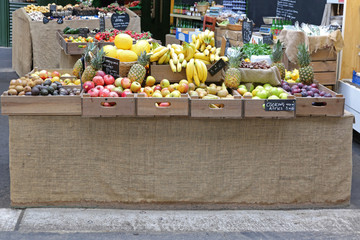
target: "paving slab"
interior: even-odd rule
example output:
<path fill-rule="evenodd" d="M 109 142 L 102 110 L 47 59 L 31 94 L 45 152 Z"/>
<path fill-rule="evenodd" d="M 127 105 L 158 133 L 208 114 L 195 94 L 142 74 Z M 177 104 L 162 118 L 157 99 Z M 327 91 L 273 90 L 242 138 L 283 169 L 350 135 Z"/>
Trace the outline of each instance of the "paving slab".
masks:
<path fill-rule="evenodd" d="M 16 224 L 21 212 L 21 210 L 15 210 L 8 208 L 0 208 L 0 232 L 3 231 L 14 231 L 15 229 Z"/>
<path fill-rule="evenodd" d="M 19 228 L 20 232 L 144 232 L 148 233 L 155 232 L 265 232 L 307 232 L 342 233 L 360 233 L 360 210 L 351 210 L 329 209 L 319 210 L 265 211 L 252 210 L 240 211 L 148 211 L 126 210 L 98 209 L 56 209 L 58 208 L 38 209 L 25 209 L 24 216 Z"/>

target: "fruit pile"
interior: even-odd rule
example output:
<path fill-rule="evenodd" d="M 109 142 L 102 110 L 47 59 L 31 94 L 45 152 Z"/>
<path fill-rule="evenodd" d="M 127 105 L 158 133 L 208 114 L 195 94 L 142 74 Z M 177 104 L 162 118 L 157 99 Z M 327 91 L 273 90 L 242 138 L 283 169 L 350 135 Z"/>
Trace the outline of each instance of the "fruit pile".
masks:
<path fill-rule="evenodd" d="M 198 97 L 202 99 L 232 99 L 235 97 L 234 96 L 230 94 L 223 82 L 222 86 L 218 86 L 215 84 L 211 84 L 208 86 L 204 85 L 206 84 L 202 84 L 198 87 L 195 87 L 195 85 L 191 83 L 189 85 L 189 95 L 192 97 Z M 216 106 L 217 105 L 213 106 L 216 107 Z"/>
<path fill-rule="evenodd" d="M 67 42 L 79 43 L 94 42 L 94 38 L 90 37 L 84 38 L 86 37 L 79 36 L 76 38 L 75 38 L 72 36 L 69 37 L 64 39 Z"/>
<path fill-rule="evenodd" d="M 293 71 L 289 71 L 285 70 L 285 76 L 284 81 L 288 82 L 289 83 L 298 83 L 300 82 L 299 73 L 298 69 L 294 69 Z"/>
<path fill-rule="evenodd" d="M 44 80 L 50 80 L 53 82 L 58 81 L 56 82 L 60 82 L 63 85 L 80 85 L 81 83 L 80 79 L 75 79 L 68 73 L 62 74 L 62 75 L 57 71 L 49 72 L 45 70 L 40 70 L 42 71 L 37 71 L 32 74 L 31 73 L 31 78 L 36 80 L 40 78 Z"/>
<path fill-rule="evenodd" d="M 111 31 L 100 32 L 96 33 L 95 38 L 96 39 L 99 41 L 104 40 L 102 41 L 109 42 L 114 42 L 115 38 L 118 34 L 123 33 L 129 35 L 132 39 L 137 40 L 146 40 L 151 39 L 151 34 L 150 32 L 138 33 L 134 31 L 128 30 L 124 31 L 115 29 Z"/>
<path fill-rule="evenodd" d="M 288 98 L 288 94 L 280 87 L 274 87 L 269 84 L 259 85 L 254 88 L 254 86 L 251 82 L 246 84 L 242 85 L 241 84 L 237 90 L 238 93 L 245 97 L 248 97 L 254 99 L 286 99 Z"/>
<path fill-rule="evenodd" d="M 331 97 L 333 96 L 329 93 L 324 92 L 326 91 L 319 91 L 317 84 L 313 83 L 314 84 L 307 85 L 302 83 L 298 83 L 290 87 L 289 83 L 285 81 L 282 81 L 281 85 L 284 90 L 292 94 L 293 95 L 297 93 L 301 94 L 302 97 Z"/>
<path fill-rule="evenodd" d="M 164 98 L 162 97 L 171 98 L 176 98 L 181 97 L 182 92 L 184 94 L 188 92 L 189 90 L 189 85 L 191 85 L 191 83 L 189 84 L 187 80 L 182 80 L 178 83 L 170 84 L 169 80 L 165 79 L 161 80 L 160 84 L 155 85 L 151 85 L 156 82 L 155 81 L 151 76 L 149 76 L 146 82 L 146 84 L 145 88 L 141 88 L 139 92 L 140 93 L 144 93 L 148 97 Z M 153 81 L 148 82 L 148 79 Z M 168 103 L 163 103 L 166 104 Z"/>
<path fill-rule="evenodd" d="M 99 12 L 106 13 L 104 14 L 111 13 L 116 13 L 121 14 L 125 12 L 126 10 L 127 9 L 123 6 L 121 6 L 117 3 L 113 3 L 107 6 L 108 7 L 98 8 Z"/>

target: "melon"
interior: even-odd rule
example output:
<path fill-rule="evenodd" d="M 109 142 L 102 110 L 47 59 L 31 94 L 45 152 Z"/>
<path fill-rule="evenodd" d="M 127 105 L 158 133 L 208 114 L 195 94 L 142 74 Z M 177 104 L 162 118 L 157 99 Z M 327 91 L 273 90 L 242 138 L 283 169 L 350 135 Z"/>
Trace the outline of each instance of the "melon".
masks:
<path fill-rule="evenodd" d="M 116 52 L 116 58 L 119 59 L 120 53 L 125 50 L 120 49 L 117 49 Z"/>
<path fill-rule="evenodd" d="M 118 56 L 119 57 L 118 59 L 122 62 L 132 62 L 137 61 L 138 57 L 136 53 L 130 50 L 124 50 L 120 52 Z"/>
<path fill-rule="evenodd" d="M 131 49 L 133 43 L 133 39 L 127 34 L 125 34 L 121 33 L 116 36 L 114 40 L 115 46 L 119 49 L 127 50 Z"/>
<path fill-rule="evenodd" d="M 139 40 L 136 44 L 132 46 L 131 50 L 135 52 L 139 57 L 141 53 L 145 51 L 147 52 L 145 53 L 149 53 L 150 51 L 151 46 L 150 45 L 148 41 L 144 40 Z"/>
<path fill-rule="evenodd" d="M 105 54 L 104 55 L 108 57 L 116 58 L 117 56 L 117 52 L 115 46 L 110 45 L 106 45 L 102 48 Z"/>

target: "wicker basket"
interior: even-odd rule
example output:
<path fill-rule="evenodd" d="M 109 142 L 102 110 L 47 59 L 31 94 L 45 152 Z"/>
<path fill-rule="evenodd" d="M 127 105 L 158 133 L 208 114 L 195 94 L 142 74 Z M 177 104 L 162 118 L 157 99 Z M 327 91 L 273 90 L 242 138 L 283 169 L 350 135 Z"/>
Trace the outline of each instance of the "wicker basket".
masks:
<path fill-rule="evenodd" d="M 227 29 L 234 31 L 241 31 L 242 29 L 242 24 L 228 24 L 227 27 Z"/>
<path fill-rule="evenodd" d="M 120 62 L 119 67 L 119 74 L 121 77 L 125 77 L 127 76 L 130 69 L 133 65 L 137 63 L 137 61 L 133 62 Z"/>
<path fill-rule="evenodd" d="M 207 10 L 209 6 L 208 4 L 206 5 L 197 5 L 196 7 L 199 13 L 200 12 L 205 13 Z"/>

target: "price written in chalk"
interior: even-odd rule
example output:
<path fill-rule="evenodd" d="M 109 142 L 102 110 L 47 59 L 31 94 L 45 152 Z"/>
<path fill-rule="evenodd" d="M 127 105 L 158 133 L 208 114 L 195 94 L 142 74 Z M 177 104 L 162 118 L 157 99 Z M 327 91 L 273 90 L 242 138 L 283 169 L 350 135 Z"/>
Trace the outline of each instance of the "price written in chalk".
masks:
<path fill-rule="evenodd" d="M 242 30 L 243 42 L 245 43 L 249 43 L 252 37 L 253 29 L 253 22 L 251 21 L 243 21 Z"/>
<path fill-rule="evenodd" d="M 116 78 L 120 77 L 119 73 L 119 69 L 120 61 L 117 59 L 106 57 L 104 57 L 103 69 L 106 74 L 111 75 L 115 78 Z"/>
<path fill-rule="evenodd" d="M 265 111 L 295 111 L 296 107 L 296 104 L 295 99 L 282 99 L 276 100 L 278 99 L 273 99 L 269 100 L 265 100 Z"/>
<path fill-rule="evenodd" d="M 226 63 L 221 59 L 219 60 L 212 66 L 208 69 L 208 70 L 211 75 L 212 76 L 213 76 L 226 66 Z"/>
<path fill-rule="evenodd" d="M 116 13 L 112 15 L 111 20 L 112 25 L 115 29 L 120 30 L 124 30 L 128 27 L 130 20 L 129 15 L 126 13 L 120 14 Z"/>

